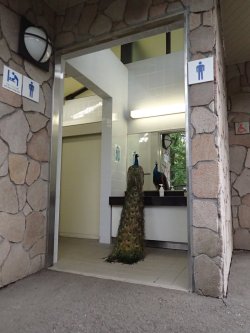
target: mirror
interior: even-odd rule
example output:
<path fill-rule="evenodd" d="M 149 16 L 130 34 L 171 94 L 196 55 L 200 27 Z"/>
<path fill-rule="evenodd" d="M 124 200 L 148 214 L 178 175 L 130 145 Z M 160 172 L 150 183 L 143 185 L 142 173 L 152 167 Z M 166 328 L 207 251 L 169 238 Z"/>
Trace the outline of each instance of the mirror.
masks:
<path fill-rule="evenodd" d="M 162 172 L 166 176 L 169 188 L 173 190 L 182 190 L 186 188 L 186 146 L 185 131 L 179 131 L 177 132 L 150 132 L 128 135 L 128 144 L 127 167 L 133 164 L 135 152 L 139 154 L 139 164 L 144 168 L 144 191 L 153 191 L 157 189 L 153 182 L 153 170 L 157 161 L 158 167 L 158 171 Z"/>

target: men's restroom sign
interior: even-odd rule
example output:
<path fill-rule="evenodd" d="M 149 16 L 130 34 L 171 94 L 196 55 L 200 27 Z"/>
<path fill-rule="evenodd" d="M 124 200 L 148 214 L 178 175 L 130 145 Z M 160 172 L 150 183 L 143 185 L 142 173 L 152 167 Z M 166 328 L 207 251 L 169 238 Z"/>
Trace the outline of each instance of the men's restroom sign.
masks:
<path fill-rule="evenodd" d="M 114 158 L 115 162 L 118 162 L 119 163 L 121 159 L 121 147 L 119 145 L 115 145 L 115 151 Z"/>
<path fill-rule="evenodd" d="M 23 96 L 36 102 L 39 102 L 39 84 L 35 81 L 25 76 L 23 76 L 23 83 L 22 94 Z"/>
<path fill-rule="evenodd" d="M 22 75 L 16 71 L 6 66 L 4 66 L 3 74 L 3 78 L 2 87 L 11 91 L 17 94 L 21 95 L 22 91 Z"/>
<path fill-rule="evenodd" d="M 194 84 L 206 82 L 215 80 L 214 79 L 214 64 L 213 57 L 208 57 L 210 58 L 205 58 L 193 61 L 188 62 L 188 81 L 189 85 Z"/>

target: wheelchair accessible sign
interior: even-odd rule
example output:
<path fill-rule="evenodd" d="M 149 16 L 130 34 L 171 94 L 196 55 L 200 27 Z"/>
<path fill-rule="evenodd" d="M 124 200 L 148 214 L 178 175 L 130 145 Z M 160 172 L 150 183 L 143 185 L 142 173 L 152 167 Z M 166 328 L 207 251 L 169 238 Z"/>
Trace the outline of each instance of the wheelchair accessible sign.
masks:
<path fill-rule="evenodd" d="M 188 81 L 189 85 L 212 81 L 214 80 L 214 64 L 213 57 L 207 57 L 209 58 L 204 58 L 197 60 L 188 62 Z"/>
<path fill-rule="evenodd" d="M 39 101 L 39 84 L 35 81 L 27 77 L 10 68 L 11 67 L 4 66 L 2 87 L 11 91 L 15 93 L 23 96 L 38 103 Z"/>

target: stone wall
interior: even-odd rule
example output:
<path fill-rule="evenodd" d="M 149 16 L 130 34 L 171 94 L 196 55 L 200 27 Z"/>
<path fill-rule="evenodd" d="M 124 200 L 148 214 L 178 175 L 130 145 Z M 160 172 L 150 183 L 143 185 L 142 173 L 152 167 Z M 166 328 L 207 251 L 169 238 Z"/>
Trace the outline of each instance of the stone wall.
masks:
<path fill-rule="evenodd" d="M 223 47 L 223 43 L 221 37 L 220 14 L 217 7 L 215 24 L 216 32 L 216 59 L 215 63 L 216 83 L 216 96 L 215 101 L 218 117 L 218 121 L 217 142 L 219 149 L 219 181 L 218 210 L 221 223 L 219 227 L 219 231 L 222 242 L 222 254 L 223 266 L 222 270 L 224 282 L 223 282 L 224 296 L 227 291 L 228 279 L 232 256 L 233 246 L 232 228 L 231 207 L 230 173 L 229 160 L 229 138 L 228 131 L 227 108 L 226 79 L 226 70 L 224 62 Z"/>
<path fill-rule="evenodd" d="M 215 81 L 191 86 L 189 90 L 192 131 L 191 135 L 192 163 L 192 209 L 193 213 L 192 250 L 194 261 L 194 280 L 196 292 L 205 295 L 220 297 L 225 294 L 227 277 L 223 280 L 224 272 L 228 273 L 226 255 L 227 250 L 225 245 L 227 236 L 226 226 L 230 229 L 231 220 L 230 215 L 230 195 L 229 186 L 227 126 L 226 119 L 225 101 L 223 57 L 218 25 L 219 15 L 216 1 L 190 1 L 190 56 L 191 60 L 214 55 L 215 69 Z"/>
<path fill-rule="evenodd" d="M 190 60 L 214 55 L 217 64 L 215 81 L 191 86 L 189 90 L 192 163 L 191 168 L 191 196 L 193 217 L 192 248 L 195 290 L 201 294 L 218 297 L 225 293 L 225 268 L 227 264 L 225 259 L 229 219 L 228 210 L 229 196 L 227 184 L 228 165 L 227 160 L 227 134 L 225 130 L 225 97 L 223 93 L 223 56 L 217 28 L 216 0 L 143 0 L 139 1 L 121 0 L 87 0 L 78 5 L 70 8 L 56 17 L 56 30 L 55 43 L 57 50 L 63 53 L 106 42 L 163 24 L 167 16 L 189 9 L 189 46 Z M 6 284 L 38 270 L 44 265 L 46 234 L 48 175 L 49 162 L 52 67 L 49 73 L 44 73 L 17 56 L 18 14 L 23 14 L 31 21 L 46 28 L 52 34 L 55 17 L 42 1 L 30 0 L 23 1 L 13 0 L 0 0 L 1 40 L 0 70 L 6 64 L 29 76 L 41 84 L 40 103 L 36 104 L 0 88 L 0 215 L 0 285 Z"/>
<path fill-rule="evenodd" d="M 227 67 L 227 80 L 228 102 L 229 141 L 230 145 L 230 168 L 231 180 L 232 202 L 233 227 L 234 233 L 234 248 L 239 249 L 250 250 L 250 134 L 239 135 L 235 135 L 235 123 L 243 121 L 250 122 L 250 62 L 232 65 Z"/>
<path fill-rule="evenodd" d="M 51 91 L 53 82 L 52 75 L 52 64 L 49 72 L 43 72 L 20 57 L 17 53 L 20 15 L 25 16 L 33 23 L 44 27 L 49 33 L 53 31 L 54 13 L 41 1 L 0 0 L 0 7 L 0 140 L 0 287 L 37 271 L 44 267 L 46 248 L 46 227 L 47 223 L 49 164 L 51 113 Z M 40 102 L 36 103 L 2 88 L 3 65 L 7 65 L 21 73 L 39 82 L 40 86 Z"/>
<path fill-rule="evenodd" d="M 167 16 L 184 11 L 186 0 L 142 0 L 138 1 L 130 0 L 87 0 L 82 3 L 68 9 L 57 16 L 56 31 L 56 47 L 60 52 L 78 49 L 81 45 L 84 47 L 107 41 L 113 40 L 114 36 L 119 37 L 128 35 L 137 31 L 142 31 L 146 29 L 146 25 L 151 24 Z"/>

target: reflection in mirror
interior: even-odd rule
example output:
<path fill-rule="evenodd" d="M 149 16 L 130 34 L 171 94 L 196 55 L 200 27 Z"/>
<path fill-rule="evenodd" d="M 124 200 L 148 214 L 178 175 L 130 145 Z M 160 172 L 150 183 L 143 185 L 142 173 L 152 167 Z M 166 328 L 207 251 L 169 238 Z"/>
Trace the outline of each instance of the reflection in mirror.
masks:
<path fill-rule="evenodd" d="M 181 190 L 186 187 L 186 147 L 185 132 L 175 132 L 173 133 L 167 133 L 162 134 L 162 146 L 161 165 L 164 173 L 169 181 L 170 189 Z"/>
<path fill-rule="evenodd" d="M 183 190 L 186 186 L 186 149 L 185 132 L 173 132 L 169 133 L 155 132 L 145 133 L 128 135 L 128 144 L 127 167 L 133 164 L 134 152 L 139 153 L 139 164 L 144 168 L 144 191 L 154 191 L 156 188 L 153 182 L 153 171 L 156 162 L 158 165 L 158 170 L 166 176 L 169 188 L 173 190 Z"/>

